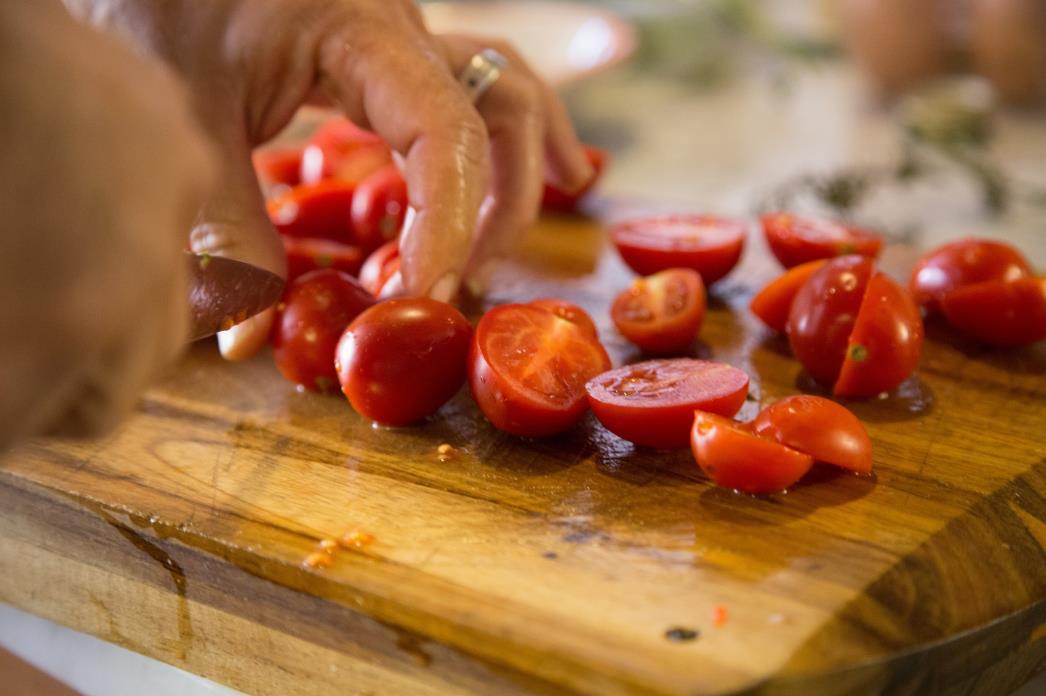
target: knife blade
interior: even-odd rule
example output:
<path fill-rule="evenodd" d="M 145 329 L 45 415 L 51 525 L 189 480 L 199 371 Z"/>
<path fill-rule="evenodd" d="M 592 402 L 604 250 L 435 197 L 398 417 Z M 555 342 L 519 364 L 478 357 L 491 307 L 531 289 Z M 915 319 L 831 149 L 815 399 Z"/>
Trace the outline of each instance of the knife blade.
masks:
<path fill-rule="evenodd" d="M 191 315 L 190 340 L 195 341 L 231 327 L 263 311 L 278 301 L 284 288 L 284 280 L 270 271 L 242 262 L 218 256 L 196 255 L 186 252 L 186 261 L 189 273 L 189 303 Z"/>

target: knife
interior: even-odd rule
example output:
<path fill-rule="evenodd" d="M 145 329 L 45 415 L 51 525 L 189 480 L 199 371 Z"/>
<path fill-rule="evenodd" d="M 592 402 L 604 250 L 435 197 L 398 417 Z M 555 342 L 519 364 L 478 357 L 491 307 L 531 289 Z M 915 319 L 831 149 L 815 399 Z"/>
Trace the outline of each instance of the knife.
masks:
<path fill-rule="evenodd" d="M 195 341 L 230 328 L 268 308 L 278 301 L 284 288 L 284 280 L 270 271 L 242 262 L 218 256 L 196 255 L 186 252 L 186 261 L 189 273 L 189 304 L 191 312 L 190 340 Z"/>

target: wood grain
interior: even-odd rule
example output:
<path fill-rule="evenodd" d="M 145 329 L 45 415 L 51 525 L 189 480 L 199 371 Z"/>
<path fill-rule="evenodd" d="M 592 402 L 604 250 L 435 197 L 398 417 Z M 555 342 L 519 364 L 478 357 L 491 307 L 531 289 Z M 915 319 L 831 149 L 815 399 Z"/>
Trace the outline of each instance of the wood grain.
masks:
<path fill-rule="evenodd" d="M 760 500 L 711 487 L 686 452 L 641 451 L 607 433 L 590 418 L 564 436 L 542 441 L 520 440 L 491 429 L 464 391 L 423 426 L 397 430 L 372 429 L 339 398 L 298 393 L 279 377 L 266 354 L 245 364 L 223 364 L 211 345 L 196 346 L 171 380 L 148 394 L 129 423 L 103 443 L 36 441 L 0 461 L 0 599 L 253 693 L 664 693 L 851 693 L 856 691 L 996 693 L 1016 686 L 1043 664 L 1046 648 L 1046 345 L 1012 352 L 986 351 L 932 322 L 921 371 L 889 398 L 848 404 L 866 422 L 875 445 L 875 481 L 820 470 L 785 496 Z M 559 294 L 590 309 L 617 364 L 639 357 L 610 327 L 605 307 L 630 276 L 606 245 L 598 224 L 581 218 L 553 218 L 540 223 L 490 299 L 496 302 Z M 744 309 L 752 292 L 776 271 L 754 236 L 742 266 L 716 288 L 695 355 L 727 361 L 753 376 L 752 397 L 740 414 L 749 418 L 765 403 L 812 387 L 779 338 L 767 334 Z M 374 543 L 338 551 L 328 569 L 301 566 L 320 540 L 355 530 L 372 534 Z M 883 263 L 900 276 L 916 251 L 894 247 Z M 673 628 L 692 629 L 695 639 L 676 642 L 665 636 Z M 448 462 L 436 454 L 441 442 L 456 448 Z"/>

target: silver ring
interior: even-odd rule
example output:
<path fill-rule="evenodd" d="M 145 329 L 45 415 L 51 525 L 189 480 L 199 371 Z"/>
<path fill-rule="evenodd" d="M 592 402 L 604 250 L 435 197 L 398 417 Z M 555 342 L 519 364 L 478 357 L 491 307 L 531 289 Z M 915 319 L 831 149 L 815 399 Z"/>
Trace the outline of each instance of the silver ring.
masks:
<path fill-rule="evenodd" d="M 503 71 L 508 65 L 508 60 L 496 50 L 487 48 L 473 55 L 459 76 L 459 81 L 465 89 L 473 103 L 477 102 L 500 77 Z"/>

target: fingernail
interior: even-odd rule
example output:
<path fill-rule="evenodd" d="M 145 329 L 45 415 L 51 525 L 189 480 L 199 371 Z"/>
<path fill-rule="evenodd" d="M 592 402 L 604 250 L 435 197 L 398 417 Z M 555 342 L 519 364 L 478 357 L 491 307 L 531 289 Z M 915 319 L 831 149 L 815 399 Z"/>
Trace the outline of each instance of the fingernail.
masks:
<path fill-rule="evenodd" d="M 396 271 L 383 285 L 379 292 L 378 299 L 388 299 L 401 296 L 405 294 L 405 289 L 401 272 Z"/>
<path fill-rule="evenodd" d="M 431 288 L 428 294 L 430 298 L 443 302 L 450 302 L 454 297 L 458 291 L 460 283 L 459 276 L 454 273 L 447 273 L 438 280 Z"/>
<path fill-rule="evenodd" d="M 497 259 L 491 259 L 479 267 L 475 272 L 471 273 L 467 283 L 468 289 L 471 294 L 476 297 L 482 297 L 488 290 L 498 265 Z"/>

